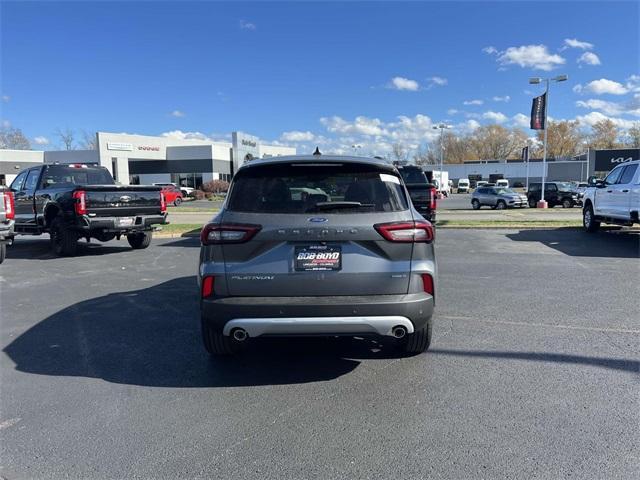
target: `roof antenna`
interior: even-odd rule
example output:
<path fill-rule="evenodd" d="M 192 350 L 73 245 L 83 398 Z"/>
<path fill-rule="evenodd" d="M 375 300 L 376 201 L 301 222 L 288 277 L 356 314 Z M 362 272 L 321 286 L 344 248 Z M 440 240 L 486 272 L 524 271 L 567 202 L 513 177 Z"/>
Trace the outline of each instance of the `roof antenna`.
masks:
<path fill-rule="evenodd" d="M 319 152 L 319 147 L 317 146 L 313 154 L 315 156 L 320 156 L 321 154 L 320 150 Z"/>

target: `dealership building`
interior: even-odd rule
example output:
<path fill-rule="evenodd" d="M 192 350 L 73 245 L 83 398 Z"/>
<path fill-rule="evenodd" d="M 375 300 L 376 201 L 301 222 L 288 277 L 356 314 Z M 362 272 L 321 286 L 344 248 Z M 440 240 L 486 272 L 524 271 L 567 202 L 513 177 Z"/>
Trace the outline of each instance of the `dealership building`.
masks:
<path fill-rule="evenodd" d="M 178 139 L 170 137 L 149 136 L 102 132 L 96 132 L 97 150 L 30 151 L 12 150 L 0 150 L 0 182 L 9 184 L 21 169 L 44 163 L 85 163 L 96 164 L 106 167 L 120 184 L 175 183 L 179 185 L 197 188 L 205 182 L 212 180 L 230 180 L 232 174 L 246 161 L 256 158 L 296 154 L 296 148 L 262 144 L 257 137 L 240 132 L 232 132 L 232 142 L 216 142 L 194 139 Z"/>

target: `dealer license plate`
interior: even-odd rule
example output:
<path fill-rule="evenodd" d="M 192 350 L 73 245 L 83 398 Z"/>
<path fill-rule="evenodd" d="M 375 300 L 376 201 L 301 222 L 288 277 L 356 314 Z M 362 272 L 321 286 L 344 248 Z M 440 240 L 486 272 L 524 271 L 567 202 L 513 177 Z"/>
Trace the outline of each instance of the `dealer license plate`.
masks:
<path fill-rule="evenodd" d="M 319 245 L 313 245 L 309 246 L 301 246 L 295 247 L 295 271 L 333 271 L 341 269 L 341 249 L 339 246 Z"/>
<path fill-rule="evenodd" d="M 130 226 L 134 225 L 135 219 L 135 217 L 119 217 L 117 223 L 118 221 L 118 226 L 124 227 L 125 226 Z"/>

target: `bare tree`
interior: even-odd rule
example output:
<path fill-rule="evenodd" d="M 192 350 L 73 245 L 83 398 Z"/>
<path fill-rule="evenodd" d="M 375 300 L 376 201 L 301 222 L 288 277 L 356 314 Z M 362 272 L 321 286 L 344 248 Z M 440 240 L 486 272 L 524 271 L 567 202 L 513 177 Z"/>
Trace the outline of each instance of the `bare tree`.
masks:
<path fill-rule="evenodd" d="M 599 149 L 609 149 L 618 148 L 620 145 L 618 138 L 620 134 L 619 128 L 609 119 L 605 119 L 597 122 L 593 125 L 588 145 L 590 148 Z"/>
<path fill-rule="evenodd" d="M 437 147 L 435 149 L 433 145 L 428 143 L 419 147 L 414 153 L 412 158 L 414 163 L 419 166 L 428 165 L 434 165 L 438 162 Z"/>
<path fill-rule="evenodd" d="M 11 127 L 3 127 L 0 131 L 0 149 L 30 150 L 31 150 L 30 142 L 20 129 Z"/>
<path fill-rule="evenodd" d="M 479 160 L 506 159 L 512 156 L 517 152 L 519 153 L 522 146 L 526 144 L 527 140 L 527 136 L 522 130 L 516 129 L 509 129 L 497 124 L 491 124 L 482 126 L 476 129 L 470 137 L 469 144 L 471 150 Z"/>
<path fill-rule="evenodd" d="M 636 148 L 640 148 L 640 123 L 637 123 L 628 130 L 627 132 L 625 145 L 629 147 Z"/>
<path fill-rule="evenodd" d="M 548 130 L 547 135 L 547 156 L 555 158 L 570 157 L 579 153 L 584 142 L 584 137 L 579 128 L 579 122 L 575 121 L 549 121 L 547 126 Z M 539 142 L 543 142 L 544 136 L 544 131 L 539 130 L 536 135 Z M 536 155 L 542 155 L 542 152 L 536 152 Z"/>
<path fill-rule="evenodd" d="M 72 129 L 68 128 L 62 129 L 58 127 L 55 131 L 55 135 L 59 138 L 63 145 L 66 150 L 76 150 L 75 141 L 75 133 Z"/>
<path fill-rule="evenodd" d="M 399 143 L 396 143 L 392 145 L 392 160 L 398 161 L 403 162 L 401 161 L 406 161 L 408 158 L 408 152 L 407 148 L 403 145 Z"/>
<path fill-rule="evenodd" d="M 95 134 L 92 134 L 82 129 L 82 140 L 80 144 L 81 148 L 87 150 L 98 150 L 97 138 Z"/>

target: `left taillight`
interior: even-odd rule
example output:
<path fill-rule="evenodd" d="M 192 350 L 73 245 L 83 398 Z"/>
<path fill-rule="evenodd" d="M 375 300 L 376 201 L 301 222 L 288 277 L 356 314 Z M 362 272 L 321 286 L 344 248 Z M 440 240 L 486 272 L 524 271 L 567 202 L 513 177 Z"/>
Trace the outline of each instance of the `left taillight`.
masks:
<path fill-rule="evenodd" d="M 262 227 L 259 225 L 235 224 L 207 224 L 202 228 L 200 237 L 202 245 L 223 244 L 243 243 L 248 241 L 258 233 Z"/>
<path fill-rule="evenodd" d="M 161 213 L 165 213 L 167 209 L 165 196 L 163 192 L 160 192 L 160 205 Z"/>
<path fill-rule="evenodd" d="M 206 276 L 202 278 L 202 285 L 201 294 L 202 298 L 206 298 L 212 296 L 214 291 L 214 276 Z"/>
<path fill-rule="evenodd" d="M 3 192 L 3 199 L 6 219 L 10 220 L 15 218 L 15 207 L 13 193 L 11 192 Z"/>
<path fill-rule="evenodd" d="M 86 192 L 81 190 L 73 192 L 74 205 L 75 213 L 78 215 L 83 215 L 87 214 L 86 201 Z"/>
<path fill-rule="evenodd" d="M 434 231 L 431 223 L 424 221 L 413 221 L 409 222 L 394 222 L 374 225 L 374 228 L 387 240 L 392 242 L 415 243 L 428 243 L 434 240 Z"/>

